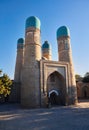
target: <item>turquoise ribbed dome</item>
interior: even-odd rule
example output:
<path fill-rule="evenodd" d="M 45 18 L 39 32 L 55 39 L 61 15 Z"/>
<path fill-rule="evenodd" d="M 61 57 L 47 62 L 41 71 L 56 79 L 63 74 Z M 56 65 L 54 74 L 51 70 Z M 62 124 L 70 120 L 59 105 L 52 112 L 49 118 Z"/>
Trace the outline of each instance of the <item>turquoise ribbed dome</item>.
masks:
<path fill-rule="evenodd" d="M 62 27 L 58 28 L 57 33 L 57 38 L 64 36 L 70 36 L 70 32 L 68 27 L 64 26 L 60 26 Z"/>
<path fill-rule="evenodd" d="M 17 42 L 18 43 L 24 43 L 24 39 L 23 38 L 19 38 Z"/>
<path fill-rule="evenodd" d="M 40 29 L 40 21 L 37 17 L 33 16 L 29 17 L 28 17 L 26 21 L 26 29 L 30 27 L 34 27 Z"/>
<path fill-rule="evenodd" d="M 49 41 L 45 41 L 43 45 L 42 44 L 42 49 L 50 49 L 51 48 L 49 43 L 47 42 Z"/>
<path fill-rule="evenodd" d="M 24 39 L 23 38 L 19 38 L 17 42 L 17 49 L 22 49 L 24 46 Z"/>

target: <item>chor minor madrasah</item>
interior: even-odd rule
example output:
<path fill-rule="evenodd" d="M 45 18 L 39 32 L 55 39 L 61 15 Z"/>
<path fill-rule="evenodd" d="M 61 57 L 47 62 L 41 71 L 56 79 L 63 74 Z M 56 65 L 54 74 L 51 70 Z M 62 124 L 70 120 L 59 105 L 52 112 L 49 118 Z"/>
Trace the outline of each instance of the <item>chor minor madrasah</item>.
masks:
<path fill-rule="evenodd" d="M 65 26 L 62 26 L 57 29 L 56 36 L 58 48 L 58 61 L 53 61 L 52 58 L 51 49 L 50 45 L 48 41 L 45 41 L 42 45 L 41 42 L 41 38 L 40 21 L 37 17 L 33 16 L 27 18 L 25 28 L 25 36 L 24 40 L 23 38 L 18 39 L 17 44 L 17 53 L 15 70 L 14 79 L 14 89 L 13 100 L 20 102 L 20 103 L 22 107 L 31 108 L 46 107 L 49 101 L 51 105 L 69 105 L 77 103 L 77 93 L 76 86 L 75 77 L 72 59 L 72 53 L 70 39 L 70 33 L 69 29 Z"/>

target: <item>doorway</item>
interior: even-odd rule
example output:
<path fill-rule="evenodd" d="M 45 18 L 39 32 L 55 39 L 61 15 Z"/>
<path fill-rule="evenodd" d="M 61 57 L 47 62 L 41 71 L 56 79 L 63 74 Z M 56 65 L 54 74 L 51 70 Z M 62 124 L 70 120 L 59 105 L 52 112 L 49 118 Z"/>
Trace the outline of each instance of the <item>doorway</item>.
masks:
<path fill-rule="evenodd" d="M 66 87 L 64 78 L 59 72 L 55 71 L 49 75 L 47 81 L 47 87 L 48 99 L 52 106 L 53 105 L 64 105 L 66 100 L 65 101 L 66 93 L 66 89 L 65 85 Z"/>
<path fill-rule="evenodd" d="M 53 92 L 51 93 L 49 99 L 50 97 L 50 101 L 51 105 L 58 105 L 59 103 L 58 97 L 57 93 Z"/>

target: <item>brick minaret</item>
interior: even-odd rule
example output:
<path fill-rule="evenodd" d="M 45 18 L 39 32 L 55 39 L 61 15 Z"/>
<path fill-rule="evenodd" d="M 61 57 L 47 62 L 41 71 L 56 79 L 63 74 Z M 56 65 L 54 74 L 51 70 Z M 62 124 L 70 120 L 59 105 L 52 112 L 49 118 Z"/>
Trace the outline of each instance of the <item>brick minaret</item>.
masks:
<path fill-rule="evenodd" d="M 49 43 L 47 42 L 49 41 L 45 41 L 43 45 L 42 46 L 42 56 L 48 59 L 49 60 L 53 59 L 50 57 L 52 57 L 51 52 L 51 47 Z"/>
<path fill-rule="evenodd" d="M 10 100 L 14 102 L 20 102 L 20 95 L 21 81 L 21 76 L 23 63 L 23 59 L 24 47 L 24 39 L 23 38 L 19 38 L 17 42 L 17 54 L 16 61 L 15 70 L 14 79 L 14 83 L 12 88 L 12 92 L 14 92 L 10 94 L 12 94 L 12 98 Z"/>
<path fill-rule="evenodd" d="M 40 69 L 39 62 L 41 58 L 41 50 L 40 33 L 40 20 L 36 17 L 33 16 L 29 17 L 26 21 L 25 38 L 25 42 L 24 57 L 24 61 L 22 73 L 22 78 L 21 95 L 21 105 L 25 107 L 29 108 L 33 107 L 31 108 L 39 107 L 40 105 Z"/>
<path fill-rule="evenodd" d="M 15 68 L 14 81 L 18 83 L 19 82 L 21 81 L 21 74 L 23 61 L 23 57 L 24 47 L 24 40 L 25 39 L 22 38 L 18 39 L 17 44 L 17 52 L 16 63 Z"/>
<path fill-rule="evenodd" d="M 73 64 L 72 57 L 72 53 L 70 41 L 70 33 L 69 29 L 65 26 L 61 26 L 63 27 L 58 28 L 57 32 L 57 36 L 58 50 L 58 55 L 59 61 L 64 62 L 68 62 L 69 64 L 70 69 L 68 70 L 70 70 L 69 75 L 70 73 L 70 82 L 69 80 L 70 84 L 70 85 L 68 89 L 68 93 L 69 97 L 68 97 L 70 102 L 68 103 L 71 104 L 75 104 L 77 100 L 76 86 L 75 77 Z"/>

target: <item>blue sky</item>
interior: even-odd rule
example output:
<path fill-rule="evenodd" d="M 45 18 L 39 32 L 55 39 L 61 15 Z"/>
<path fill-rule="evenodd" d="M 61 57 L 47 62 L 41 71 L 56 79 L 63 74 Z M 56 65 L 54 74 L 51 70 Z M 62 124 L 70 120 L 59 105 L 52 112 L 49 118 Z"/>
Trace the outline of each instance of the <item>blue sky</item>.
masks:
<path fill-rule="evenodd" d="M 7 73 L 13 80 L 14 74 L 15 65 L 16 57 L 16 52 L 17 42 L 18 38 L 23 37 L 24 37 L 25 33 L 25 22 L 28 16 L 36 16 L 40 19 L 41 23 L 41 39 L 42 45 L 45 40 L 48 40 L 52 47 L 52 56 L 53 60 L 57 60 L 58 58 L 57 49 L 56 32 L 59 27 L 63 25 L 64 25 L 68 26 L 70 30 L 71 40 L 72 52 L 74 65 L 75 73 L 83 76 L 86 72 L 89 72 L 89 0 L 0 0 L 0 69 L 2 69 L 4 73 Z"/>

